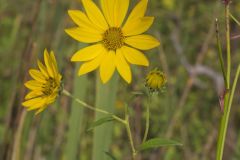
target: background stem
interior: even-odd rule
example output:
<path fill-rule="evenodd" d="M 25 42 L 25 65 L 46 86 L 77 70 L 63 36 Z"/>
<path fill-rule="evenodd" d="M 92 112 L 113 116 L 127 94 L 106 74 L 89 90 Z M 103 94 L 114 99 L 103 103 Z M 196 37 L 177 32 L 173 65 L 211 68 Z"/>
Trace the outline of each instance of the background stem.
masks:
<path fill-rule="evenodd" d="M 70 116 L 68 124 L 68 127 L 69 129 L 67 133 L 66 145 L 64 154 L 64 158 L 67 159 L 77 159 L 78 152 L 80 144 L 80 134 L 82 126 L 83 112 L 83 108 L 78 106 L 80 105 L 75 101 L 72 102 L 72 103 Z M 74 83 L 74 88 L 73 95 L 82 99 L 84 99 L 86 95 L 87 85 L 87 78 L 86 76 L 82 76 L 80 77 L 75 74 Z M 75 70 L 78 70 L 78 67 L 76 67 L 77 69 Z"/>
<path fill-rule="evenodd" d="M 113 113 L 114 113 L 115 107 L 117 89 L 118 83 L 118 79 L 117 75 L 114 75 L 110 81 L 106 84 L 102 84 L 102 83 L 98 74 L 97 75 L 96 98 L 96 102 L 95 104 L 99 110 L 100 109 Z M 93 150 L 92 159 L 95 160 L 99 159 L 100 160 L 106 160 L 110 159 L 105 153 L 105 151 L 109 151 L 110 149 L 110 145 L 112 141 L 112 139 L 113 123 L 111 122 L 107 124 L 105 124 L 94 129 L 93 146 Z M 95 118 L 95 120 L 97 120 L 105 115 L 101 113 L 96 113 Z"/>

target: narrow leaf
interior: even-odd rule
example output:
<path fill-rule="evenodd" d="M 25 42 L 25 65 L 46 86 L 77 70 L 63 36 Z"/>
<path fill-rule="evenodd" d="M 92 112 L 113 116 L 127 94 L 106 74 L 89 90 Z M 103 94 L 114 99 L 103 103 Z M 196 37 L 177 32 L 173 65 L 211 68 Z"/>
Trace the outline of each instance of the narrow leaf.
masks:
<path fill-rule="evenodd" d="M 99 119 L 91 124 L 91 125 L 88 129 L 87 131 L 89 131 L 93 129 L 98 126 L 102 125 L 102 124 L 115 120 L 111 117 L 113 116 L 106 116 L 108 117 L 104 117 Z"/>
<path fill-rule="evenodd" d="M 173 146 L 182 145 L 181 143 L 176 141 L 167 139 L 159 138 L 153 138 L 155 139 L 151 139 L 140 145 L 140 150 L 145 150 L 159 147 L 168 146 Z"/>

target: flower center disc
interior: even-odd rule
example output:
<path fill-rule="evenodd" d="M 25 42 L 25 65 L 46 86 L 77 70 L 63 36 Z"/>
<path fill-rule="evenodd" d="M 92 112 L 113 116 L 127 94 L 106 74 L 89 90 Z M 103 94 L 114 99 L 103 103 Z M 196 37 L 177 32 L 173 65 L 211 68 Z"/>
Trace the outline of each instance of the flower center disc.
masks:
<path fill-rule="evenodd" d="M 114 27 L 110 28 L 103 34 L 103 43 L 106 49 L 107 48 L 108 50 L 112 50 L 116 51 L 115 50 L 122 47 L 124 43 L 124 37 L 122 32 L 120 28 Z"/>
<path fill-rule="evenodd" d="M 48 96 L 52 94 L 57 86 L 57 85 L 56 81 L 52 78 L 49 78 L 47 81 L 42 87 L 43 90 L 41 91 L 47 96 Z"/>

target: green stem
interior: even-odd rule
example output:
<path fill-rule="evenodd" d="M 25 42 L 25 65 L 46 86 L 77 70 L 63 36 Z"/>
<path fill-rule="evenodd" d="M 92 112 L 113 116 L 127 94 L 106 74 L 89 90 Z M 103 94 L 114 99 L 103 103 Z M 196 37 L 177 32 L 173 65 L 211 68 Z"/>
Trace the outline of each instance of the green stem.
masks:
<path fill-rule="evenodd" d="M 222 160 L 223 154 L 224 146 L 226 135 L 228 124 L 231 108 L 234 95 L 236 87 L 240 72 L 240 65 L 239 65 L 236 73 L 232 88 L 230 95 L 228 91 L 225 97 L 227 98 L 224 101 L 224 114 L 221 120 L 221 124 L 220 131 L 218 139 L 217 152 L 216 159 L 218 160 Z"/>
<path fill-rule="evenodd" d="M 227 82 L 226 73 L 225 71 L 223 58 L 222 54 L 222 50 L 221 43 L 219 35 L 219 30 L 218 19 L 216 19 L 216 36 L 218 48 L 218 55 L 221 67 L 222 72 L 224 79 L 225 86 L 227 86 Z"/>
<path fill-rule="evenodd" d="M 114 114 L 98 108 L 96 108 L 86 103 L 79 99 L 74 97 L 73 95 L 72 97 L 72 94 L 65 90 L 63 90 L 62 93 L 67 96 L 73 99 L 78 103 L 82 105 L 84 107 L 94 111 L 109 115 L 111 116 L 116 120 L 124 124 L 125 124 L 125 121 L 119 117 L 115 115 Z"/>
<path fill-rule="evenodd" d="M 234 20 L 235 23 L 238 23 L 236 24 L 240 26 L 240 22 L 230 13 L 229 12 L 230 17 Z"/>
<path fill-rule="evenodd" d="M 146 126 L 144 134 L 144 137 L 142 143 L 144 143 L 147 139 L 148 134 L 149 130 L 149 125 L 150 119 L 149 121 L 150 117 L 150 110 L 149 112 L 150 104 L 150 97 L 148 97 L 148 102 L 146 110 Z"/>
<path fill-rule="evenodd" d="M 123 124 L 126 128 L 127 132 L 131 147 L 132 151 L 132 154 L 133 160 L 135 160 L 137 154 L 136 150 L 134 146 L 133 139 L 131 132 L 129 121 L 129 116 L 126 110 L 125 120 L 124 120 L 117 116 L 111 113 L 101 109 L 97 108 L 94 107 L 73 96 L 72 95 L 72 94 L 65 90 L 63 90 L 62 93 L 67 96 L 73 99 L 78 103 L 82 105 L 84 107 L 91 110 L 105 114 L 112 116 L 115 120 Z"/>
<path fill-rule="evenodd" d="M 133 160 L 137 159 L 136 158 L 137 153 L 135 148 L 134 145 L 134 144 L 131 132 L 129 121 L 129 116 L 130 115 L 126 114 L 125 121 L 125 125 L 127 132 L 128 136 L 132 151 L 132 156 Z"/>
<path fill-rule="evenodd" d="M 229 13 L 229 5 L 228 3 L 225 7 L 225 11 L 226 27 L 226 35 L 227 51 L 227 87 L 226 85 L 227 89 L 230 89 L 230 85 L 231 69 L 231 54 L 230 39 L 230 28 L 229 15 L 230 11 Z"/>

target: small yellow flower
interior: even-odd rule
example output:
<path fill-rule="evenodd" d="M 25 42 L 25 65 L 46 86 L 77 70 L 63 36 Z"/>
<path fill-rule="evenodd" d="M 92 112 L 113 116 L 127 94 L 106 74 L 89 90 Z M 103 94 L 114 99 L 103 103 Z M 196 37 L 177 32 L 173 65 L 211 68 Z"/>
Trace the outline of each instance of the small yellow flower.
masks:
<path fill-rule="evenodd" d="M 167 83 L 166 77 L 164 73 L 160 71 L 157 68 L 149 72 L 146 78 L 146 82 L 145 83 L 146 87 L 151 91 L 149 92 L 156 92 L 162 89 L 163 89 L 164 85 L 165 87 L 166 81 Z"/>
<path fill-rule="evenodd" d="M 129 0 L 100 0 L 102 12 L 92 0 L 81 0 L 86 13 L 79 10 L 69 10 L 68 12 L 71 19 L 79 26 L 65 30 L 71 37 L 81 42 L 88 43 L 93 44 L 76 52 L 71 59 L 71 61 L 78 62 L 84 62 L 79 69 L 79 75 L 83 75 L 99 68 L 101 80 L 104 84 L 111 78 L 116 69 L 120 74 L 124 80 L 130 83 L 132 79 L 130 64 L 148 66 L 149 64 L 148 60 L 144 54 L 136 49 L 144 50 L 148 50 L 158 46 L 160 44 L 158 40 L 151 36 L 143 33 L 149 29 L 153 22 L 154 17 L 145 16 L 148 0 L 140 0 L 138 4 L 134 8 L 127 19 L 125 20 L 125 24 L 123 25 L 124 20 L 128 11 L 129 4 Z"/>
<path fill-rule="evenodd" d="M 58 70 L 57 64 L 53 51 L 49 54 L 47 50 L 45 48 L 44 55 L 45 67 L 38 59 L 38 65 L 39 69 L 31 69 L 30 68 L 29 73 L 33 79 L 25 83 L 26 87 L 31 90 L 25 97 L 26 101 L 22 103 L 23 106 L 27 108 L 27 110 L 37 110 L 36 113 L 37 114 L 43 111 L 47 106 L 55 101 L 58 95 L 61 88 L 61 79 L 62 77 Z"/>

